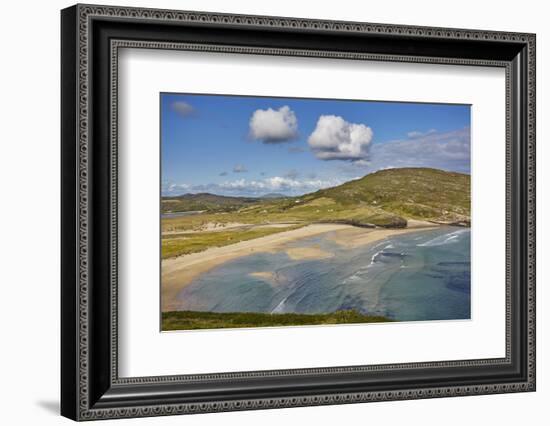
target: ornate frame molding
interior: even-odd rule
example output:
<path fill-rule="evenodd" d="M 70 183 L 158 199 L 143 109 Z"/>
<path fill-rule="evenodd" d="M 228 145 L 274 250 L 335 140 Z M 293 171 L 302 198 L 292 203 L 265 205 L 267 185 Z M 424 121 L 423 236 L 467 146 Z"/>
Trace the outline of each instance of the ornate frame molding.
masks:
<path fill-rule="evenodd" d="M 73 320 L 76 325 L 76 336 L 65 337 L 67 350 L 76 350 L 77 355 L 74 361 L 74 383 L 64 385 L 67 390 L 78 394 L 74 401 L 64 394 L 64 414 L 78 420 L 159 415 L 316 405 L 527 391 L 535 390 L 535 36 L 531 34 L 347 22 L 132 8 L 78 5 L 65 12 L 69 34 L 76 38 L 73 55 L 74 89 L 76 96 L 76 128 L 73 137 L 63 141 L 64 146 L 73 143 L 76 157 L 66 161 L 76 161 L 74 189 L 76 197 L 73 208 L 76 216 L 75 249 L 67 261 L 75 259 L 76 277 L 64 282 L 64 291 L 73 288 L 76 304 L 73 311 L 64 315 L 63 321 Z M 495 384 L 462 385 L 370 391 L 325 393 L 301 396 L 276 396 L 265 398 L 223 399 L 207 402 L 167 402 L 154 404 L 120 405 L 102 404 L 90 387 L 91 375 L 96 373 L 90 362 L 92 340 L 90 306 L 91 233 L 92 189 L 90 116 L 92 112 L 91 50 L 93 46 L 91 33 L 93 20 L 129 21 L 144 24 L 212 25 L 233 28 L 271 29 L 332 34 L 340 33 L 394 37 L 409 37 L 413 40 L 425 39 L 475 41 L 516 45 L 525 49 L 525 124 L 527 136 L 525 150 L 526 179 L 523 196 L 525 200 L 527 233 L 526 250 L 526 348 L 525 379 Z M 512 171 L 514 158 L 511 146 L 515 131 L 510 124 L 516 107 L 511 103 L 519 82 L 513 81 L 514 63 L 510 60 L 492 60 L 454 57 L 420 56 L 270 47 L 261 47 L 131 39 L 110 39 L 110 65 L 110 183 L 110 326 L 109 335 L 111 350 L 109 373 L 110 388 L 121 388 L 127 386 L 203 382 L 232 379 L 303 376 L 310 374 L 323 375 L 394 370 L 502 365 L 511 363 L 513 316 L 511 305 L 512 295 L 512 202 Z M 171 376 L 119 379 L 117 364 L 117 167 L 117 90 L 118 52 L 119 48 L 144 48 L 210 51 L 244 54 L 289 55 L 362 60 L 434 63 L 502 67 L 506 69 L 507 137 L 507 171 L 506 352 L 506 358 L 444 362 L 269 371 L 185 376 Z"/>

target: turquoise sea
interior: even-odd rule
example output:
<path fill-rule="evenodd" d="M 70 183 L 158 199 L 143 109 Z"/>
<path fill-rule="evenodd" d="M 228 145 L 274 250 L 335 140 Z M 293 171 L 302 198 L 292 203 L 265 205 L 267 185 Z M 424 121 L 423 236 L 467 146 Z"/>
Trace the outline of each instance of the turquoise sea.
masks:
<path fill-rule="evenodd" d="M 470 228 L 444 227 L 436 230 L 422 231 L 396 236 L 368 245 L 352 249 L 344 247 L 331 240 L 330 233 L 297 241 L 290 245 L 297 247 L 316 246 L 335 255 L 331 258 L 319 260 L 291 260 L 285 252 L 253 254 L 224 264 L 201 275 L 179 293 L 180 310 L 224 312 L 309 313 L 326 313 L 347 309 L 354 309 L 366 314 L 381 315 L 400 321 L 470 319 Z M 273 273 L 272 279 L 253 277 L 250 273 L 268 271 Z"/>

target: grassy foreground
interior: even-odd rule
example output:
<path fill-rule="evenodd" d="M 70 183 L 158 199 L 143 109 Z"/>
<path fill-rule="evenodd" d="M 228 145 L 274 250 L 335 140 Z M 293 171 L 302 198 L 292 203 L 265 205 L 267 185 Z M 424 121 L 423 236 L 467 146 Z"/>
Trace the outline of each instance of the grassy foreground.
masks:
<path fill-rule="evenodd" d="M 353 310 L 343 310 L 332 313 L 324 314 L 297 314 L 293 313 L 279 314 L 241 312 L 237 313 L 224 313 L 189 311 L 174 311 L 162 313 L 162 331 L 229 328 L 262 327 L 337 324 L 364 323 L 389 322 L 392 321 L 386 317 L 365 315 Z"/>

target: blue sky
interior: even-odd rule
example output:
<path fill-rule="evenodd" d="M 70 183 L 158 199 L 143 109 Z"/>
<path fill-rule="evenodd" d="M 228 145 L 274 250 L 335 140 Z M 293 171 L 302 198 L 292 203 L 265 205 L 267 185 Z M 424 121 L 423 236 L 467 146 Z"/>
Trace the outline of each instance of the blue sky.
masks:
<path fill-rule="evenodd" d="M 162 93 L 160 98 L 161 116 L 162 195 L 204 192 L 238 196 L 259 196 L 269 193 L 299 195 L 342 183 L 381 169 L 397 167 L 430 167 L 465 173 L 470 173 L 470 105 L 458 105 L 284 98 L 179 94 Z"/>

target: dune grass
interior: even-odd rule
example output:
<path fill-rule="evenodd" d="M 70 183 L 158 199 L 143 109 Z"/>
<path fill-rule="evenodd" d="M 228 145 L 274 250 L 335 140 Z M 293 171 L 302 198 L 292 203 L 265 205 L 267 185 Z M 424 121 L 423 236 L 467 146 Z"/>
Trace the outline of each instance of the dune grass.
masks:
<path fill-rule="evenodd" d="M 216 231 L 192 233 L 182 233 L 170 236 L 163 236 L 161 246 L 163 259 L 203 251 L 211 247 L 220 247 L 273 234 L 296 229 L 303 225 L 293 225 L 285 227 L 255 227 L 251 229 L 239 230 Z"/>
<path fill-rule="evenodd" d="M 322 314 L 304 314 L 290 313 L 278 314 L 247 312 L 226 313 L 187 311 L 162 312 L 162 331 L 206 329 L 233 328 L 290 326 L 339 324 L 392 322 L 388 317 L 365 315 L 353 310 L 343 310 L 337 312 Z"/>

